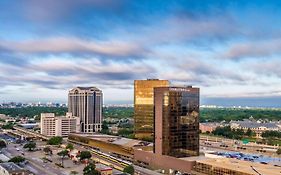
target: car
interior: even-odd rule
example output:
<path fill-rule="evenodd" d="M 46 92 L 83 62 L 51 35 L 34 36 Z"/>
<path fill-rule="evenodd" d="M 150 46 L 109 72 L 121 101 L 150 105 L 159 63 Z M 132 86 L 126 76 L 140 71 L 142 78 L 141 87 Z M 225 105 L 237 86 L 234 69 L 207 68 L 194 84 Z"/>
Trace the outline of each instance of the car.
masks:
<path fill-rule="evenodd" d="M 18 148 L 15 149 L 18 151 L 20 151 L 20 149 Z"/>

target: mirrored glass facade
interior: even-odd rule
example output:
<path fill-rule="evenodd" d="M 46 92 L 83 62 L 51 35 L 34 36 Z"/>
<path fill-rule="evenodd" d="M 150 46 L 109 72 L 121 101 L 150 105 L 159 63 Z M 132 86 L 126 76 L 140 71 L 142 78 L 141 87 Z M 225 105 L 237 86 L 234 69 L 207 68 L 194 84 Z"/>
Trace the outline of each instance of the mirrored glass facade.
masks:
<path fill-rule="evenodd" d="M 195 156 L 199 155 L 199 88 L 185 87 L 168 87 L 164 88 L 155 88 L 154 92 L 155 114 L 155 132 L 154 151 L 156 154 L 167 155 L 175 157 L 182 157 Z"/>
<path fill-rule="evenodd" d="M 169 81 L 165 80 L 151 79 L 147 79 L 149 80 L 135 80 L 134 83 L 134 118 L 135 126 L 134 130 L 136 138 L 141 139 L 153 140 L 154 124 L 154 118 L 153 120 L 154 114 L 154 103 L 153 105 L 154 99 L 153 101 L 154 95 L 154 87 L 166 87 L 169 85 Z"/>

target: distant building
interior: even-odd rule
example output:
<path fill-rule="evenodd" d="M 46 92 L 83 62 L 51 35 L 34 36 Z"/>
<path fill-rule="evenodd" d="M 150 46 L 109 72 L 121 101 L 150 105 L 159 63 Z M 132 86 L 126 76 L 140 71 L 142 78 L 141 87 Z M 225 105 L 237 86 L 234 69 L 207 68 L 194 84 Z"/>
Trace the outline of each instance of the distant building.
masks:
<path fill-rule="evenodd" d="M 206 122 L 208 123 L 200 123 L 199 126 L 200 131 L 203 133 L 209 132 L 210 133 L 216 129 L 216 128 L 220 126 L 220 123 L 210 122 Z"/>
<path fill-rule="evenodd" d="M 106 166 L 102 164 L 96 164 L 96 169 L 100 174 L 101 175 L 112 175 L 113 173 L 113 169 L 110 167 Z"/>
<path fill-rule="evenodd" d="M 109 132 L 113 134 L 118 134 L 118 131 L 121 129 L 116 125 L 112 125 L 114 126 L 109 127 Z"/>
<path fill-rule="evenodd" d="M 280 123 L 274 122 L 263 122 L 252 120 L 246 120 L 248 119 L 241 121 L 231 121 L 230 123 L 230 127 L 233 129 L 243 129 L 245 132 L 249 129 L 255 132 L 257 138 L 261 138 L 262 133 L 266 131 L 281 131 Z"/>
<path fill-rule="evenodd" d="M 7 162 L 5 163 L 0 163 L 0 174 L 3 175 L 32 175 L 34 174 L 28 171 L 23 169 L 14 163 L 12 162 Z"/>
<path fill-rule="evenodd" d="M 67 137 L 69 133 L 75 132 L 79 132 L 80 130 L 80 120 L 78 117 L 72 116 L 72 114 L 71 113 L 67 113 L 66 116 L 61 116 L 55 117 L 55 114 L 53 113 L 42 113 L 41 116 L 40 127 L 41 125 L 41 134 L 48 136 L 58 136 Z"/>
<path fill-rule="evenodd" d="M 0 114 L 0 120 L 2 120 L 6 122 L 4 123 L 12 122 L 16 122 L 16 119 L 12 117 L 10 117 L 4 114 Z"/>
<path fill-rule="evenodd" d="M 40 127 L 39 126 L 39 124 L 37 123 L 22 123 L 18 124 L 18 125 L 26 129 L 32 129 Z"/>
<path fill-rule="evenodd" d="M 154 114 L 154 103 L 153 105 L 154 99 L 154 88 L 157 87 L 165 87 L 169 86 L 169 82 L 168 80 L 148 79 L 146 80 L 135 80 L 134 83 L 134 129 L 135 137 L 139 139 L 147 138 L 148 139 L 153 140 L 154 124 L 153 120 Z"/>
<path fill-rule="evenodd" d="M 189 86 L 187 87 L 158 87 L 154 88 L 155 121 L 154 119 L 155 132 L 154 151 L 156 155 L 165 155 L 175 157 L 182 157 L 195 156 L 199 155 L 199 88 L 194 88 Z"/>
<path fill-rule="evenodd" d="M 72 113 L 75 116 L 79 117 L 81 122 L 81 127 L 80 131 L 82 132 L 89 133 L 97 132 L 101 130 L 102 122 L 102 116 L 103 96 L 102 91 L 95 87 L 78 87 L 69 91 L 68 98 L 68 111 Z"/>

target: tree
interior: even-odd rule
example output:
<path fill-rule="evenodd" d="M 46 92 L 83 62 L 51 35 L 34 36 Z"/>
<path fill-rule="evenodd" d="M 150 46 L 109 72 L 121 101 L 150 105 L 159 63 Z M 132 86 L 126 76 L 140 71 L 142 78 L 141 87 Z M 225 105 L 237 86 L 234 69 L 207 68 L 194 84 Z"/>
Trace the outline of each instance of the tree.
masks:
<path fill-rule="evenodd" d="M 281 148 L 278 148 L 276 152 L 278 155 L 281 155 Z"/>
<path fill-rule="evenodd" d="M 102 128 L 101 133 L 105 134 L 109 134 L 109 130 L 108 125 L 106 121 L 103 121 L 102 124 Z"/>
<path fill-rule="evenodd" d="M 81 152 L 78 157 L 80 158 L 80 161 L 82 161 L 86 159 L 90 159 L 92 155 L 91 154 L 89 151 L 81 151 Z"/>
<path fill-rule="evenodd" d="M 100 175 L 100 173 L 94 168 L 96 168 L 94 164 L 93 163 L 89 163 L 83 170 L 83 174 L 86 175 Z"/>
<path fill-rule="evenodd" d="M 44 147 L 43 150 L 46 154 L 52 154 L 52 151 L 50 147 Z"/>
<path fill-rule="evenodd" d="M 0 149 L 5 148 L 7 146 L 5 141 L 4 140 L 0 140 Z"/>
<path fill-rule="evenodd" d="M 261 136 L 265 138 L 270 138 L 268 137 L 275 138 L 281 138 L 281 132 L 277 131 L 267 131 L 263 132 Z"/>
<path fill-rule="evenodd" d="M 135 170 L 134 171 L 134 167 L 131 165 L 129 165 L 127 166 L 123 169 L 124 174 L 125 173 L 127 173 L 133 175 Z"/>
<path fill-rule="evenodd" d="M 63 150 L 57 153 L 57 156 L 58 154 L 61 158 L 61 162 L 62 168 L 64 166 L 63 163 L 63 161 L 66 155 L 67 157 L 68 153 L 68 150 Z"/>
<path fill-rule="evenodd" d="M 118 132 L 118 135 L 123 137 L 127 137 L 132 134 L 134 133 L 132 128 L 127 128 L 129 129 L 126 128 L 122 128 L 124 129 L 120 129 Z"/>
<path fill-rule="evenodd" d="M 63 138 L 59 136 L 55 136 L 51 138 L 50 138 L 47 143 L 50 145 L 60 145 L 62 142 Z"/>
<path fill-rule="evenodd" d="M 25 161 L 25 158 L 21 156 L 16 156 L 12 158 L 8 161 L 11 162 L 12 162 L 17 164 Z"/>
<path fill-rule="evenodd" d="M 73 150 L 74 148 L 73 144 L 69 143 L 68 143 L 66 147 L 66 149 Z"/>
<path fill-rule="evenodd" d="M 28 142 L 30 143 L 26 143 L 23 148 L 28 148 L 28 151 L 33 151 L 36 147 L 36 143 L 34 142 Z"/>
<path fill-rule="evenodd" d="M 248 128 L 245 134 L 246 136 L 251 137 L 255 136 L 255 132 L 253 131 L 249 128 Z"/>
<path fill-rule="evenodd" d="M 7 123 L 7 124 L 2 126 L 2 129 L 13 129 L 14 124 L 11 122 Z"/>

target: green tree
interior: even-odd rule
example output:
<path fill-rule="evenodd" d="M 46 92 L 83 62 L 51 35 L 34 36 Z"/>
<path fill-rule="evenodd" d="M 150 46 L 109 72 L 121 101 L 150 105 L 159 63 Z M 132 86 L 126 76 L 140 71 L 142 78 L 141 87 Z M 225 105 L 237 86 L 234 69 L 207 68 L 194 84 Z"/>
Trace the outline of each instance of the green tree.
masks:
<path fill-rule="evenodd" d="M 4 140 L 0 140 L 0 149 L 5 148 L 7 146 L 5 141 Z"/>
<path fill-rule="evenodd" d="M 271 138 L 269 137 L 274 138 L 281 138 L 281 132 L 277 131 L 267 131 L 263 132 L 261 136 L 265 138 Z"/>
<path fill-rule="evenodd" d="M 10 122 L 2 126 L 2 129 L 13 129 L 14 123 Z"/>
<path fill-rule="evenodd" d="M 125 173 L 127 173 L 133 175 L 135 170 L 134 171 L 134 167 L 131 165 L 129 165 L 127 166 L 123 169 L 124 174 Z"/>
<path fill-rule="evenodd" d="M 40 116 L 41 113 L 54 113 L 59 116 L 61 115 L 65 115 L 68 109 L 65 107 L 23 107 L 21 108 L 0 108 L 0 114 L 3 114 L 8 115 L 12 117 L 25 117 L 32 118 L 35 116 Z M 37 119 L 39 119 L 38 117 Z"/>
<path fill-rule="evenodd" d="M 68 143 L 66 147 L 66 149 L 73 150 L 74 148 L 73 144 L 69 143 Z"/>
<path fill-rule="evenodd" d="M 12 158 L 9 160 L 9 162 L 13 162 L 17 164 L 25 161 L 25 158 L 21 156 L 16 156 Z"/>
<path fill-rule="evenodd" d="M 50 145 L 60 145 L 62 142 L 63 138 L 59 136 L 55 136 L 51 138 L 50 138 L 47 143 Z"/>
<path fill-rule="evenodd" d="M 123 137 L 127 137 L 133 134 L 133 132 L 134 132 L 132 128 L 127 128 L 129 129 L 125 128 L 122 128 L 124 129 L 120 129 L 118 132 L 118 135 Z"/>
<path fill-rule="evenodd" d="M 87 160 L 85 159 L 90 159 L 92 156 L 90 152 L 88 151 L 81 151 L 79 155 L 78 156 L 80 159 L 80 161 Z"/>
<path fill-rule="evenodd" d="M 254 137 L 255 136 L 255 132 L 253 131 L 249 128 L 248 128 L 245 134 L 246 136 L 250 137 Z"/>
<path fill-rule="evenodd" d="M 234 139 L 242 139 L 245 134 L 243 130 L 244 129 L 231 129 L 231 127 L 229 126 L 225 126 L 227 127 L 217 127 L 212 133 L 212 134 L 220 136 L 223 136 L 227 138 Z"/>
<path fill-rule="evenodd" d="M 281 148 L 278 148 L 276 152 L 278 155 L 281 155 Z"/>
<path fill-rule="evenodd" d="M 57 155 L 61 157 L 61 163 L 62 167 L 64 167 L 63 162 L 64 158 L 68 155 L 68 150 L 63 150 L 57 153 Z"/>
<path fill-rule="evenodd" d="M 52 151 L 50 147 L 44 147 L 43 150 L 46 154 L 52 154 Z"/>
<path fill-rule="evenodd" d="M 109 130 L 108 125 L 106 121 L 103 121 L 102 124 L 102 128 L 101 133 L 105 134 L 109 134 Z"/>
<path fill-rule="evenodd" d="M 89 163 L 83 170 L 83 174 L 86 175 L 100 175 L 100 173 L 94 168 L 96 168 L 94 164 L 93 163 Z"/>
<path fill-rule="evenodd" d="M 23 148 L 28 148 L 28 151 L 33 151 L 36 147 L 36 143 L 34 142 L 28 142 L 30 143 L 26 143 Z"/>

